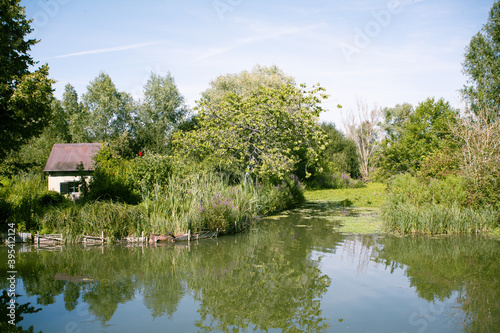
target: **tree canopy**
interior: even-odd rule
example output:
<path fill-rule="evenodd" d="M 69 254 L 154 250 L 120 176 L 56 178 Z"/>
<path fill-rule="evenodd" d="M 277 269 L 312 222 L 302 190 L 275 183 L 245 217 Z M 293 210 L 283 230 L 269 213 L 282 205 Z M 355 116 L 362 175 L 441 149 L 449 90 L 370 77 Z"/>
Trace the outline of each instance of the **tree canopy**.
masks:
<path fill-rule="evenodd" d="M 51 112 L 50 106 L 52 98 L 52 85 L 54 81 L 48 78 L 48 66 L 44 65 L 32 72 L 28 69 L 36 63 L 29 54 L 30 48 L 39 41 L 26 38 L 33 30 L 30 26 L 31 21 L 26 19 L 24 8 L 20 6 L 20 0 L 0 0 L 0 115 L 2 120 L 0 124 L 0 159 L 4 159 L 7 153 L 16 149 L 33 137 L 40 134 L 49 121 Z"/>
<path fill-rule="evenodd" d="M 396 105 L 394 108 L 384 108 L 384 114 L 385 120 L 383 125 L 386 135 L 382 141 L 379 153 L 380 157 L 379 164 L 382 169 L 390 175 L 393 174 L 418 171 L 423 159 L 438 149 L 443 147 L 451 136 L 450 126 L 455 122 L 458 115 L 458 111 L 451 107 L 450 104 L 443 99 L 437 101 L 433 98 L 429 98 L 423 102 L 419 103 L 416 108 L 409 104 Z"/>
<path fill-rule="evenodd" d="M 478 108 L 484 108 L 489 110 L 489 117 L 497 118 L 500 114 L 500 2 L 496 1 L 491 8 L 488 20 L 481 30 L 471 40 L 465 52 L 465 59 L 463 65 L 463 71 L 468 77 L 468 84 L 462 90 L 463 95 L 473 110 L 477 113 Z"/>
<path fill-rule="evenodd" d="M 175 140 L 177 152 L 182 155 L 190 154 L 200 159 L 235 169 L 241 172 L 248 171 L 263 179 L 281 179 L 286 172 L 291 172 L 302 157 L 306 162 L 304 168 L 305 177 L 308 176 L 307 166 L 317 162 L 319 150 L 324 149 L 324 134 L 316 130 L 318 117 L 322 109 L 319 104 L 326 96 L 320 86 L 315 86 L 308 91 L 304 85 L 297 87 L 292 83 L 293 81 L 274 68 L 257 67 L 252 73 L 243 72 L 238 75 L 229 75 L 216 79 L 197 104 L 198 118 L 198 129 L 185 133 L 180 133 Z"/>
<path fill-rule="evenodd" d="M 184 98 L 179 91 L 175 83 L 173 76 L 169 73 L 164 76 L 155 73 L 151 73 L 151 75 L 144 87 L 144 97 L 140 104 L 135 125 L 136 134 L 138 138 L 139 144 L 143 149 L 157 153 L 166 153 L 168 142 L 173 132 L 181 124 L 188 112 L 188 109 L 184 102 Z"/>
<path fill-rule="evenodd" d="M 82 124 L 87 140 L 91 142 L 100 141 L 107 141 L 118 138 L 124 132 L 129 130 L 134 104 L 133 98 L 127 93 L 118 91 L 108 74 L 101 72 L 87 87 L 87 92 L 82 97 L 84 115 L 86 122 Z"/>

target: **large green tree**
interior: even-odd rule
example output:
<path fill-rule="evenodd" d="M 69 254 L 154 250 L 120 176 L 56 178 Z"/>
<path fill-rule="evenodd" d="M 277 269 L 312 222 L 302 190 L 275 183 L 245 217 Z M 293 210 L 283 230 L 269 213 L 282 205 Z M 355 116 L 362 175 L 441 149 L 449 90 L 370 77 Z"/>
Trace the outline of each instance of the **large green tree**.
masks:
<path fill-rule="evenodd" d="M 273 70 L 268 70 L 260 84 L 249 84 L 247 88 L 241 90 L 238 81 L 253 82 L 244 78 L 249 72 L 243 72 L 239 75 L 231 75 L 215 80 L 210 88 L 197 103 L 198 119 L 198 130 L 178 134 L 175 141 L 177 152 L 181 155 L 193 155 L 202 160 L 234 169 L 241 172 L 249 171 L 261 179 L 281 179 L 285 173 L 293 171 L 300 161 L 304 160 L 304 177 L 309 176 L 307 168 L 317 163 L 319 150 L 324 149 L 324 134 L 317 129 L 317 119 L 322 109 L 319 102 L 326 97 L 321 86 L 315 86 L 308 91 L 304 85 L 298 87 L 289 81 L 284 81 L 274 84 L 267 84 L 276 78 Z M 226 81 L 233 82 L 230 78 L 235 78 L 232 88 L 227 88 L 230 84 L 222 85 L 223 89 L 218 89 L 219 82 Z M 260 75 L 261 68 L 255 72 Z"/>
<path fill-rule="evenodd" d="M 450 106 L 450 104 L 443 99 L 436 100 L 432 97 L 423 102 L 419 103 L 416 108 L 409 104 L 397 105 L 393 108 L 388 108 L 384 109 L 384 115 L 385 119 L 383 125 L 385 132 L 385 137 L 381 143 L 379 153 L 380 154 L 379 165 L 386 174 L 391 175 L 409 172 L 415 173 L 419 171 L 423 160 L 437 150 L 445 148 L 451 138 L 451 127 L 456 121 L 458 115 L 458 111 Z"/>
<path fill-rule="evenodd" d="M 136 121 L 135 135 L 141 148 L 153 152 L 162 154 L 167 152 L 168 142 L 174 130 L 176 130 L 183 121 L 188 111 L 188 109 L 184 102 L 184 98 L 180 93 L 173 78 L 169 72 L 165 77 L 151 72 L 150 78 L 144 86 L 144 98 L 141 103 Z"/>
<path fill-rule="evenodd" d="M 24 8 L 20 6 L 20 0 L 0 0 L 0 116 L 2 120 L 0 124 L 0 160 L 4 158 L 8 152 L 16 149 L 33 137 L 39 134 L 47 124 L 50 118 L 51 111 L 50 107 L 52 95 L 52 85 L 53 81 L 48 78 L 48 66 L 44 65 L 31 73 L 29 68 L 36 63 L 29 54 L 30 48 L 39 41 L 27 37 L 33 30 L 30 26 L 31 21 L 26 19 Z"/>
<path fill-rule="evenodd" d="M 87 87 L 87 91 L 82 97 L 82 105 L 84 114 L 82 116 L 85 121 L 79 125 L 83 127 L 84 136 L 90 141 L 102 141 L 107 142 L 111 140 L 117 139 L 125 132 L 129 130 L 134 109 L 134 102 L 132 97 L 127 93 L 118 91 L 111 79 L 106 73 L 101 72 Z"/>
<path fill-rule="evenodd" d="M 465 59 L 463 65 L 463 71 L 468 77 L 468 85 L 464 86 L 462 93 L 471 108 L 477 113 L 479 108 L 487 109 L 489 120 L 496 118 L 500 115 L 500 1 L 496 0 L 492 7 L 487 22 L 483 27 L 471 40 L 465 52 Z"/>

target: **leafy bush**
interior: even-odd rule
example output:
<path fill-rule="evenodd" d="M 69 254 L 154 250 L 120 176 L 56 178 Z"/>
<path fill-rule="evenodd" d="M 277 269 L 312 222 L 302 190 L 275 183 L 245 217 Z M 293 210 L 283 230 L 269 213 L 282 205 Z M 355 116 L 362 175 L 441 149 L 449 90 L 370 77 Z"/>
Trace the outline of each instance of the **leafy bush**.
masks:
<path fill-rule="evenodd" d="M 442 180 L 431 179 L 430 181 L 424 181 L 409 174 L 405 174 L 394 177 L 388 187 L 390 194 L 382 210 L 383 219 L 388 230 L 404 233 L 418 232 L 435 234 L 440 233 L 467 233 L 488 232 L 493 230 L 498 226 L 500 215 L 500 210 L 489 207 L 468 207 L 468 183 L 466 178 L 454 176 L 449 176 Z"/>
<path fill-rule="evenodd" d="M 135 191 L 129 179 L 130 161 L 126 160 L 119 156 L 113 153 L 109 147 L 103 147 L 95 157 L 96 168 L 89 183 L 89 191 L 84 196 L 85 201 L 104 200 L 111 200 L 133 204 L 137 204 L 140 200 L 140 195 Z"/>
<path fill-rule="evenodd" d="M 429 203 L 451 205 L 465 206 L 467 202 L 467 194 L 466 181 L 463 177 L 449 176 L 442 180 L 433 179 L 425 181 L 409 174 L 395 176 L 388 184 L 388 189 L 391 194 L 388 201 L 404 203 L 408 203 L 417 206 L 421 206 Z"/>
<path fill-rule="evenodd" d="M 18 231 L 33 231 L 38 229 L 40 225 L 39 222 L 47 210 L 54 207 L 66 204 L 69 200 L 65 198 L 60 194 L 56 192 L 47 190 L 47 182 L 43 175 L 34 172 L 19 174 L 9 179 L 5 178 L 1 180 L 0 197 L 0 218 L 3 223 L 1 228 L 6 229 L 6 223 L 14 223 Z"/>
<path fill-rule="evenodd" d="M 364 182 L 360 179 L 352 179 L 348 174 L 344 173 L 325 173 L 321 173 L 306 183 L 308 188 L 315 189 L 330 189 L 353 188 L 360 188 L 365 186 Z"/>
<path fill-rule="evenodd" d="M 129 168 L 129 176 L 128 180 L 135 189 L 142 192 L 148 192 L 152 190 L 155 185 L 164 186 L 167 182 L 172 173 L 172 166 L 171 157 L 154 154 L 154 155 L 147 154 L 141 157 L 137 157 L 131 161 Z"/>

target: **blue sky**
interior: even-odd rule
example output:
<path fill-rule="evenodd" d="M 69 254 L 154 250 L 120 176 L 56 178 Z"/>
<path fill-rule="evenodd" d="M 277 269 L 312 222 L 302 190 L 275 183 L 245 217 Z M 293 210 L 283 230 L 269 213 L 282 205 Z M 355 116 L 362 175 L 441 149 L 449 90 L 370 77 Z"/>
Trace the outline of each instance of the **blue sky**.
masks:
<path fill-rule="evenodd" d="M 457 108 L 461 105 L 458 91 L 466 81 L 461 71 L 464 51 L 471 38 L 486 23 L 493 0 L 266 0 L 191 0 L 179 1 L 157 0 L 85 0 L 21 0 L 28 18 L 33 18 L 34 37 L 42 41 L 31 49 L 34 60 L 49 64 L 51 77 L 57 81 L 55 95 L 60 98 L 67 83 L 72 84 L 80 95 L 86 92 L 87 85 L 102 71 L 110 75 L 117 88 L 139 98 L 151 71 L 161 74 L 171 72 L 188 105 L 193 107 L 211 80 L 222 74 L 251 70 L 254 65 L 277 65 L 286 73 L 295 77 L 298 83 L 321 84 L 331 96 L 323 106 L 327 111 L 320 116 L 322 120 L 335 122 L 340 127 L 342 116 L 336 105 L 341 103 L 344 113 L 355 110 L 356 98 L 364 98 L 369 105 L 390 106 L 406 102 L 415 104 L 429 97 L 444 98 Z"/>

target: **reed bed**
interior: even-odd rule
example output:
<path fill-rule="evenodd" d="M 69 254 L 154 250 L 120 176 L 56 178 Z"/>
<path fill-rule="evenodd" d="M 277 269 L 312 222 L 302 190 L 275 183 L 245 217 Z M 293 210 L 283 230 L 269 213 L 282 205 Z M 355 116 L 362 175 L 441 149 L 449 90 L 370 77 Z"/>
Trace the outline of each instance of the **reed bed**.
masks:
<path fill-rule="evenodd" d="M 107 201 L 94 201 L 81 204 L 73 203 L 53 208 L 43 216 L 40 223 L 46 232 L 62 232 L 69 241 L 77 241 L 81 235 L 100 235 L 102 231 L 111 239 L 118 239 L 128 236 L 140 236 L 142 232 L 155 234 L 180 233 L 217 230 L 221 233 L 229 233 L 243 230 L 259 216 L 289 208 L 303 201 L 302 188 L 296 177 L 292 176 L 281 184 L 277 185 L 248 184 L 231 185 L 225 177 L 213 174 L 196 174 L 186 178 L 171 175 L 162 186 L 157 184 L 142 193 L 142 202 L 136 205 Z"/>
<path fill-rule="evenodd" d="M 386 205 L 382 210 L 382 217 L 386 227 L 389 231 L 406 234 L 411 233 L 440 234 L 484 233 L 491 232 L 499 226 L 499 211 L 492 208 L 475 209 L 470 207 L 465 207 L 431 204 L 420 206 L 413 205 L 408 203 L 395 203 L 397 204 Z"/>
<path fill-rule="evenodd" d="M 467 200 L 467 184 L 464 178 L 451 176 L 441 180 L 432 180 L 428 182 L 423 181 L 414 176 L 408 174 L 396 176 L 388 186 L 389 194 L 386 202 L 382 207 L 382 216 L 387 231 L 402 233 L 448 234 L 473 233 L 492 233 L 500 226 L 500 211 L 492 205 L 488 206 L 470 205 Z"/>

